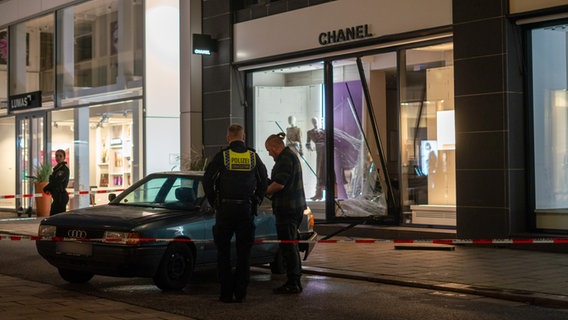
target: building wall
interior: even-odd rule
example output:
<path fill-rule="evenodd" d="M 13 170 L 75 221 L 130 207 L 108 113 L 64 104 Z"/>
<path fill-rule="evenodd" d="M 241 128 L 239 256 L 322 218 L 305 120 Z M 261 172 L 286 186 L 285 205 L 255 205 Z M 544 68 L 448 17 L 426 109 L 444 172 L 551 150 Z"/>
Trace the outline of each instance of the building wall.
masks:
<path fill-rule="evenodd" d="M 218 51 L 210 56 L 203 56 L 203 74 L 202 78 L 203 84 L 203 137 L 205 154 L 209 157 L 226 145 L 226 128 L 232 123 L 244 124 L 244 108 L 239 102 L 235 103 L 232 96 L 237 94 L 235 84 L 235 75 L 231 65 L 232 31 L 231 1 L 223 0 L 203 0 L 203 13 L 202 32 L 211 36 L 218 41 Z"/>
<path fill-rule="evenodd" d="M 527 169 L 525 162 L 525 127 L 523 101 L 523 78 L 520 58 L 522 54 L 521 37 L 507 18 L 508 9 L 506 0 L 477 0 L 463 1 L 455 0 L 453 4 L 456 123 L 457 167 L 456 177 L 457 191 L 457 233 L 460 238 L 495 237 L 506 237 L 525 228 L 524 219 L 526 212 L 525 178 Z"/>
<path fill-rule="evenodd" d="M 0 25 L 2 27 L 14 22 L 25 19 L 32 16 L 61 7 L 69 5 L 75 2 L 82 2 L 75 0 L 10 0 L 0 3 Z"/>

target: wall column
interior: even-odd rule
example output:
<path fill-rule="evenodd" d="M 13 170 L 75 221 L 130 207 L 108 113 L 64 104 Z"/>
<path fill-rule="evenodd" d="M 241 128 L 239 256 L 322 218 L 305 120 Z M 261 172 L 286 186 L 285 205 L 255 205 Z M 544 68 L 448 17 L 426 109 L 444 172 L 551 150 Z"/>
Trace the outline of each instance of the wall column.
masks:
<path fill-rule="evenodd" d="M 522 50 L 518 28 L 507 19 L 508 0 L 473 0 L 467 1 L 453 0 L 454 40 L 456 142 L 457 229 L 458 238 L 499 237 L 509 237 L 515 232 L 526 231 L 527 206 L 526 202 L 525 127 L 523 100 L 523 79 L 521 62 Z"/>
<path fill-rule="evenodd" d="M 243 90 L 239 86 L 236 74 L 232 67 L 232 27 L 231 0 L 203 0 L 203 34 L 207 34 L 218 41 L 218 51 L 209 56 L 203 56 L 203 138 L 205 151 L 209 159 L 223 147 L 227 145 L 226 138 L 226 128 L 232 123 L 245 124 L 245 110 L 239 99 L 238 90 Z"/>

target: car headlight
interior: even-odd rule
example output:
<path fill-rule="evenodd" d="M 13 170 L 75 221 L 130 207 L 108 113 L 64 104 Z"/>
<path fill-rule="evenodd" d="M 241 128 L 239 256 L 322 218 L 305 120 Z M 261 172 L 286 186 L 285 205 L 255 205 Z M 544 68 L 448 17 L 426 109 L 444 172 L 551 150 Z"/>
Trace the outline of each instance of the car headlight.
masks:
<path fill-rule="evenodd" d="M 134 245 L 140 243 L 140 236 L 138 233 L 132 232 L 107 231 L 106 231 L 103 237 L 103 242 L 106 243 L 125 244 Z"/>
<path fill-rule="evenodd" d="M 56 226 L 48 225 L 40 225 L 38 231 L 38 235 L 40 239 L 46 239 L 44 238 L 50 239 L 55 237 L 56 235 Z"/>

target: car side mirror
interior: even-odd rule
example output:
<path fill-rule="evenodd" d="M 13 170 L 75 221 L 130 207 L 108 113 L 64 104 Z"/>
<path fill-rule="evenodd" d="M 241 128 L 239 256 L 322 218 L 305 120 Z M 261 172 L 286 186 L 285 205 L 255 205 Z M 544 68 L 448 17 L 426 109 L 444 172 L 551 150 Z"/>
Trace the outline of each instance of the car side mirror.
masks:
<path fill-rule="evenodd" d="M 117 197 L 115 193 L 110 193 L 108 196 L 109 203 L 110 202 L 112 201 Z"/>

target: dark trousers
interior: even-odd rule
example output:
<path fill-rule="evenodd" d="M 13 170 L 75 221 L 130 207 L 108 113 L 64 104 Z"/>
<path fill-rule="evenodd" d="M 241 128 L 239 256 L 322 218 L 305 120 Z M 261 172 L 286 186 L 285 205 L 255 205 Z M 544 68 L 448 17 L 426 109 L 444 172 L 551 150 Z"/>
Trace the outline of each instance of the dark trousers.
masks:
<path fill-rule="evenodd" d="M 303 214 L 303 209 L 299 209 L 292 212 L 281 212 L 280 210 L 276 211 L 276 225 L 277 235 L 279 240 L 298 240 L 299 238 L 298 227 L 301 222 Z M 302 269 L 298 243 L 280 243 L 280 249 L 284 260 L 286 264 L 286 271 L 289 284 L 300 284 L 301 273 Z"/>
<path fill-rule="evenodd" d="M 251 205 L 242 205 L 224 204 L 217 210 L 216 223 L 213 230 L 214 239 L 217 249 L 217 262 L 218 274 L 221 287 L 220 294 L 221 298 L 230 299 L 234 296 L 238 299 L 245 298 L 250 276 L 250 258 L 251 250 L 255 237 L 255 231 L 254 218 L 251 212 Z M 235 234 L 237 262 L 234 274 L 231 263 L 231 239 Z"/>
<path fill-rule="evenodd" d="M 64 212 L 66 211 L 66 207 L 69 200 L 69 197 L 67 191 L 63 191 L 61 192 L 52 193 L 52 198 L 53 200 L 50 209 L 50 216 L 60 213 Z"/>

